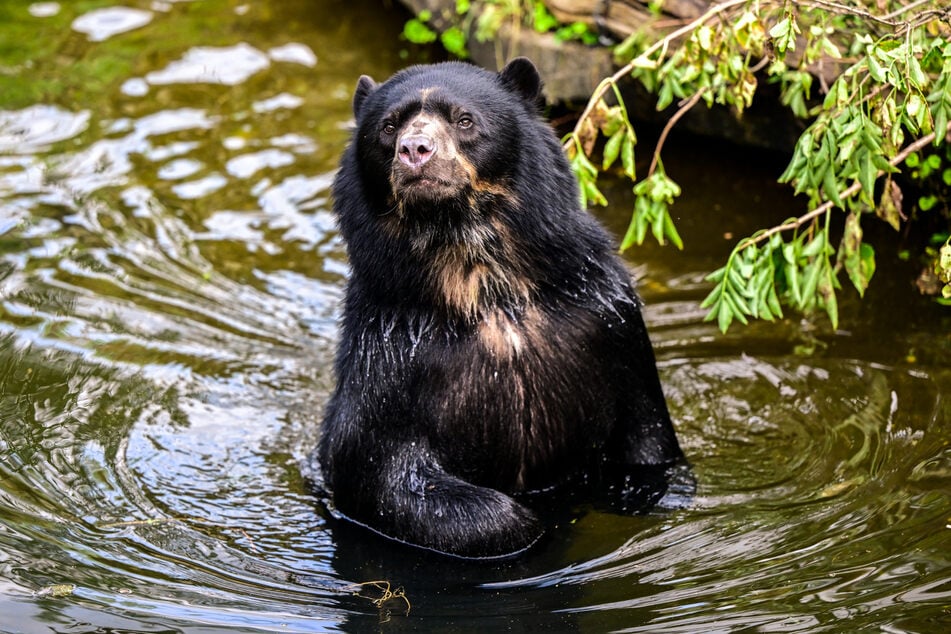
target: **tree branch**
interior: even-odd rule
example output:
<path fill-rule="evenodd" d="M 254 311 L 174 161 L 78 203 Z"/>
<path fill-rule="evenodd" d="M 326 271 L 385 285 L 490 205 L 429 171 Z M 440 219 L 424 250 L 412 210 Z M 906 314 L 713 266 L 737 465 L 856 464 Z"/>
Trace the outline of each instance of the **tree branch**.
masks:
<path fill-rule="evenodd" d="M 654 65 L 658 63 L 650 59 L 651 55 L 660 50 L 666 50 L 670 43 L 724 12 L 741 5 L 746 4 L 749 0 L 729 0 L 708 8 L 706 13 L 654 43 L 630 62 L 600 83 L 590 98 L 571 135 L 576 136 L 581 133 L 581 126 L 610 88 L 632 72 L 634 68 L 640 66 Z"/>
<path fill-rule="evenodd" d="M 781 232 L 797 229 L 831 209 L 835 204 L 831 201 L 827 201 L 801 217 L 773 227 L 760 233 L 753 237 L 745 238 L 738 246 L 738 251 L 767 240 L 771 236 Z M 934 141 L 937 133 L 933 132 L 918 139 L 906 146 L 903 150 L 888 161 L 891 166 L 896 166 L 902 162 L 911 154 L 921 149 Z M 840 193 L 841 198 L 849 197 L 861 190 L 862 186 L 860 182 L 856 181 L 849 187 Z M 943 134 L 951 133 L 951 122 L 950 121 Z M 876 179 L 884 174 L 884 171 L 878 171 Z"/>
<path fill-rule="evenodd" d="M 935 4 L 935 0 L 916 0 L 887 14 L 877 15 L 867 10 L 858 7 L 840 4 L 831 0 L 807 0 L 799 5 L 810 8 L 819 8 L 836 14 L 854 16 L 889 26 L 898 34 L 902 33 L 912 26 L 921 24 L 939 16 L 943 16 L 948 13 L 948 9 L 931 9 L 916 13 L 911 20 L 900 20 L 896 19 L 906 13 L 923 5 Z"/>
<path fill-rule="evenodd" d="M 693 95 L 689 100 L 682 105 L 674 115 L 670 117 L 663 130 L 656 144 L 652 160 L 647 175 L 647 179 L 653 174 L 658 164 L 661 150 L 672 128 L 700 99 L 707 91 L 709 87 L 704 87 Z"/>
<path fill-rule="evenodd" d="M 902 14 L 914 9 L 921 5 L 930 3 L 933 0 L 917 0 L 905 6 L 899 8 L 892 12 L 881 17 L 882 20 L 888 20 L 896 18 Z"/>
<path fill-rule="evenodd" d="M 615 85 L 637 67 L 656 66 L 659 62 L 651 59 L 652 55 L 661 50 L 665 51 L 674 40 L 692 31 L 701 25 L 736 7 L 746 4 L 750 0 L 728 0 L 712 6 L 702 15 L 657 41 L 612 75 L 604 79 L 596 88 L 579 118 L 570 136 L 581 135 L 581 126 L 610 88 Z M 923 5 L 932 4 L 936 0 L 916 0 L 887 14 L 879 16 L 858 7 L 843 5 L 830 0 L 808 0 L 799 4 L 810 7 L 821 7 L 833 12 L 852 15 L 885 24 L 894 28 L 909 24 L 895 19 Z M 943 15 L 946 11 L 936 10 L 923 13 Z M 771 5 L 779 3 L 766 0 L 762 4 Z M 921 19 L 923 15 L 919 14 L 915 18 Z M 565 148 L 570 145 L 566 141 Z"/>

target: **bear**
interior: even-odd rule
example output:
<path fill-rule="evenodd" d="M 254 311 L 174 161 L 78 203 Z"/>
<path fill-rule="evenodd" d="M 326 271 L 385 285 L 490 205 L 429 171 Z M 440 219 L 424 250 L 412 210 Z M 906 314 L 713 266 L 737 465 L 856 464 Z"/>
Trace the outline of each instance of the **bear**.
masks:
<path fill-rule="evenodd" d="M 606 230 L 581 206 L 578 187 L 556 134 L 540 114 L 542 81 L 532 61 L 516 57 L 497 73 L 458 61 L 408 67 L 382 83 L 360 76 L 352 101 L 356 127 L 332 186 L 334 212 L 349 260 L 335 364 L 336 386 L 326 406 L 314 455 L 320 487 L 335 514 L 399 542 L 462 558 L 488 559 L 512 557 L 529 549 L 546 532 L 538 513 L 528 505 L 533 492 L 556 490 L 572 481 L 605 483 L 604 473 L 621 473 L 625 491 L 635 489 L 645 470 L 663 470 L 685 461 L 669 415 L 633 281 Z"/>

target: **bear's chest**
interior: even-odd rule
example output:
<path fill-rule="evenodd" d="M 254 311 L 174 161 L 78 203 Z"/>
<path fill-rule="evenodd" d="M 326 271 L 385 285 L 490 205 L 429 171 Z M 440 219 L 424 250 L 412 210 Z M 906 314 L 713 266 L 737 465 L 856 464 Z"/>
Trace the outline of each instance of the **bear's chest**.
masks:
<path fill-rule="evenodd" d="M 433 339 L 432 345 L 421 347 L 412 399 L 418 412 L 427 412 L 426 427 L 433 447 L 454 464 L 446 466 L 476 482 L 512 490 L 532 487 L 531 482 L 551 482 L 566 464 L 578 464 L 588 448 L 599 445 L 610 422 L 611 395 L 607 393 L 608 381 L 595 354 L 596 324 L 583 318 L 561 319 L 530 309 L 517 320 L 501 313 L 487 315 L 476 326 L 455 337 Z"/>

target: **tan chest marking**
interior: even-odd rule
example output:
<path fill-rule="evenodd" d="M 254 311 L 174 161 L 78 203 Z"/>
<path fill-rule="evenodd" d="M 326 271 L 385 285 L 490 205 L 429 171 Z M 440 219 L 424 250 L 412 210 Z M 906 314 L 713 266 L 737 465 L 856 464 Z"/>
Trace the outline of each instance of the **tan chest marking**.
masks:
<path fill-rule="evenodd" d="M 507 233 L 507 229 L 499 222 L 490 222 L 484 224 L 474 225 L 461 243 L 447 246 L 440 250 L 433 263 L 432 280 L 436 291 L 448 308 L 470 319 L 478 319 L 482 308 L 489 308 L 495 301 L 504 300 L 527 305 L 533 286 L 532 282 L 521 272 L 513 244 Z M 492 251 L 487 247 L 492 242 L 497 246 Z"/>
<path fill-rule="evenodd" d="M 544 315 L 536 308 L 530 307 L 525 310 L 518 323 L 514 322 L 509 316 L 499 310 L 490 311 L 484 315 L 478 326 L 478 335 L 481 345 L 496 357 L 510 359 L 526 354 L 531 350 L 542 353 L 548 344 L 544 334 Z"/>

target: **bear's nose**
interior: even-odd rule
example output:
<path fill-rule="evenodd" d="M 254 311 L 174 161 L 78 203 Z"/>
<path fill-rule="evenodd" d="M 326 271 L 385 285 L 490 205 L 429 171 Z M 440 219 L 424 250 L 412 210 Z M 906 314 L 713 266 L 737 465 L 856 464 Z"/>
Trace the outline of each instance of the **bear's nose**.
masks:
<path fill-rule="evenodd" d="M 436 147 L 435 142 L 431 137 L 423 134 L 404 135 L 400 140 L 398 154 L 399 160 L 410 167 L 419 168 L 424 164 L 433 156 Z"/>

